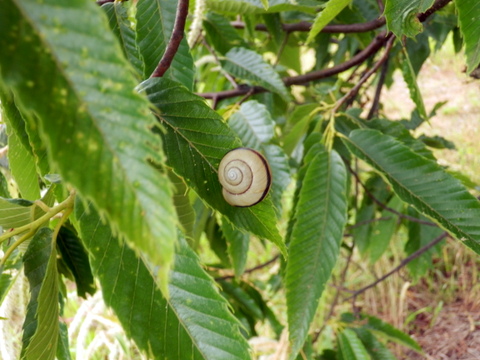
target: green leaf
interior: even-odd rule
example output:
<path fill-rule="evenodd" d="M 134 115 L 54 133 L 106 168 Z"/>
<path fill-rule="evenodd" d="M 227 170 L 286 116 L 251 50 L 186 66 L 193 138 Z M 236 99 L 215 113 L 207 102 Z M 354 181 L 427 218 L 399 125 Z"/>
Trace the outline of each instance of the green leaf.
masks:
<path fill-rule="evenodd" d="M 55 248 L 52 244 L 52 230 L 47 228 L 42 228 L 37 233 L 32 240 L 24 256 L 24 263 L 25 273 L 30 285 L 31 298 L 27 310 L 27 315 L 23 326 L 24 332 L 23 336 L 22 359 L 31 360 L 46 359 L 55 359 L 59 334 L 59 327 L 58 318 L 59 314 L 58 297 L 59 294 L 56 252 Z"/>
<path fill-rule="evenodd" d="M 283 147 L 287 155 L 291 155 L 294 150 L 301 139 L 306 133 L 309 125 L 313 118 L 313 111 L 319 106 L 316 104 L 303 104 L 305 105 L 296 106 L 289 118 L 285 130 L 284 129 Z"/>
<path fill-rule="evenodd" d="M 275 123 L 265 105 L 261 104 L 253 100 L 242 103 L 238 111 L 231 116 L 228 123 L 231 129 L 236 132 L 245 146 L 258 150 L 260 149 L 262 144 L 268 143 L 274 136 L 275 127 Z"/>
<path fill-rule="evenodd" d="M 405 251 L 407 255 L 410 255 L 421 248 L 425 246 L 442 234 L 443 230 L 441 228 L 424 225 L 417 222 L 408 222 L 408 240 L 405 246 Z M 414 280 L 417 280 L 426 273 L 426 271 L 432 267 L 432 257 L 441 245 L 437 244 L 434 248 L 430 249 L 418 257 L 414 259 L 407 264 L 407 267 Z M 423 221 L 428 221 L 428 218 L 419 214 L 414 208 L 409 208 L 408 214 L 417 218 Z"/>
<path fill-rule="evenodd" d="M 151 76 L 163 55 L 170 40 L 176 15 L 177 5 L 178 1 L 174 0 L 142 0 L 137 3 L 136 10 L 136 19 L 137 43 L 144 62 L 144 77 L 145 79 Z M 193 61 L 186 39 L 183 38 L 177 51 L 170 67 L 164 75 L 165 77 L 179 82 L 192 91 L 195 73 Z"/>
<path fill-rule="evenodd" d="M 388 30 L 392 31 L 400 39 L 404 34 L 408 37 L 414 37 L 424 29 L 417 17 L 417 14 L 425 11 L 432 6 L 435 0 L 387 0 L 385 4 L 385 9 L 384 13 L 386 20 Z"/>
<path fill-rule="evenodd" d="M 196 256 L 183 239 L 176 248 L 175 262 L 169 278 L 169 300 L 165 299 L 155 285 L 155 272 L 127 246 L 112 235 L 109 227 L 103 223 L 92 207 L 86 212 L 79 201 L 76 205 L 76 215 L 79 221 L 81 237 L 89 253 L 92 266 L 101 283 L 105 302 L 114 310 L 128 335 L 136 341 L 137 346 L 157 359 L 250 359 L 247 343 L 239 331 L 239 324 L 229 312 L 227 303 L 219 293 L 214 281 L 204 272 Z"/>
<path fill-rule="evenodd" d="M 0 198 L 0 226 L 1 226 L 7 229 L 20 227 L 25 225 L 34 220 L 32 214 L 33 212 L 31 207 L 33 203 L 25 200 L 17 199 L 10 199 Z"/>
<path fill-rule="evenodd" d="M 480 19 L 480 2 L 476 1 L 462 0 L 455 0 L 456 8 L 458 12 L 458 18 L 460 30 L 465 44 L 465 52 L 467 59 L 467 73 L 471 73 L 480 63 L 480 43 L 478 40 L 480 37 L 480 27 L 478 26 Z"/>
<path fill-rule="evenodd" d="M 376 335 L 395 342 L 404 346 L 406 346 L 416 351 L 421 352 L 422 350 L 419 344 L 414 340 L 407 334 L 401 331 L 390 324 L 385 322 L 382 320 L 373 316 L 368 315 L 364 315 L 361 317 L 367 319 L 368 323 L 364 325 L 365 328 L 375 332 Z"/>
<path fill-rule="evenodd" d="M 213 45 L 214 49 L 224 56 L 232 47 L 249 47 L 238 33 L 236 29 L 232 26 L 227 18 L 215 13 L 209 12 L 206 16 L 203 24 L 206 34 L 207 39 L 209 44 Z"/>
<path fill-rule="evenodd" d="M 262 145 L 263 151 L 271 169 L 272 173 L 272 186 L 270 192 L 272 200 L 279 217 L 281 215 L 282 203 L 282 196 L 285 190 L 290 183 L 291 179 L 290 172 L 290 167 L 288 162 L 288 158 L 283 150 L 280 146 L 272 144 Z"/>
<path fill-rule="evenodd" d="M 289 259 L 287 263 L 285 282 L 288 312 L 288 320 L 292 347 L 291 358 L 295 357 L 305 341 L 309 327 L 317 308 L 320 297 L 329 278 L 337 259 L 344 226 L 346 222 L 347 201 L 346 196 L 346 174 L 345 167 L 339 155 L 334 150 L 329 154 L 319 145 L 313 147 L 310 151 L 313 157 L 310 161 L 305 162 L 306 171 L 301 184 L 298 203 L 295 208 L 295 215 L 296 220 L 292 232 L 289 249 Z"/>
<path fill-rule="evenodd" d="M 240 284 L 235 281 L 230 282 L 225 280 L 220 280 L 219 283 L 223 290 L 228 296 L 232 297 L 235 301 L 242 309 L 245 312 L 254 319 L 257 320 L 263 319 L 264 317 L 262 310 L 256 302 L 254 298 L 240 286 Z"/>
<path fill-rule="evenodd" d="M 339 333 L 337 338 L 340 357 L 340 359 L 345 360 L 370 360 L 370 357 L 365 347 L 356 334 L 352 329 L 347 328 L 343 332 Z"/>
<path fill-rule="evenodd" d="M 66 324 L 60 321 L 59 326 L 59 338 L 57 346 L 57 350 L 56 354 L 57 360 L 71 360 L 71 357 L 69 349 L 68 329 Z"/>
<path fill-rule="evenodd" d="M 10 197 L 10 194 L 8 188 L 8 183 L 4 175 L 0 171 L 0 198 L 4 197 Z M 0 211 L 1 213 L 1 209 L 0 207 Z"/>
<path fill-rule="evenodd" d="M 128 16 L 128 9 L 132 4 L 129 2 L 112 2 L 110 3 L 106 3 L 101 7 L 107 15 L 110 27 L 113 32 L 117 37 L 123 50 L 124 54 L 140 78 L 143 74 L 143 63 L 140 57 L 139 49 L 136 44 L 136 34 L 133 28 L 130 20 Z"/>
<path fill-rule="evenodd" d="M 407 52 L 404 47 L 403 52 L 404 58 L 402 62 L 402 71 L 404 79 L 409 89 L 411 99 L 415 104 L 418 112 L 421 118 L 427 119 L 427 115 L 425 107 L 421 93 L 417 83 L 416 76 L 415 72 L 410 61 L 409 56 Z"/>
<path fill-rule="evenodd" d="M 156 121 L 150 113 L 148 101 L 133 91 L 136 81 L 128 70 L 128 66 L 102 12 L 94 2 L 47 0 L 40 3 L 33 0 L 18 1 L 5 0 L 0 15 L 0 30 L 6 35 L 0 38 L 0 80 L 13 89 L 19 106 L 24 112 L 37 114 L 42 138 L 47 147 L 50 160 L 54 160 L 55 168 L 65 181 L 77 188 L 86 198 L 91 199 L 116 230 L 136 249 L 145 252 L 153 262 L 167 269 L 172 260 L 174 242 L 176 237 L 175 218 L 168 179 L 151 166 L 150 162 L 161 163 L 160 139 L 149 131 Z M 10 30 L 22 28 L 22 32 Z"/>
<path fill-rule="evenodd" d="M 242 232 L 229 223 L 227 219 L 223 219 L 221 225 L 221 230 L 226 240 L 227 244 L 227 251 L 236 277 L 240 277 L 243 273 L 245 269 L 247 259 L 250 240 L 249 235 Z"/>
<path fill-rule="evenodd" d="M 466 189 L 461 183 L 437 164 L 418 155 L 402 144 L 390 137 L 373 130 L 356 130 L 351 133 L 349 140 L 345 142 L 349 149 L 358 157 L 366 161 L 380 172 L 388 180 L 399 197 L 404 201 L 413 205 L 420 211 L 430 217 L 476 252 L 480 254 L 480 224 L 478 220 L 480 216 L 480 202 L 472 195 Z"/>
<path fill-rule="evenodd" d="M 23 145 L 15 132 L 11 131 L 10 130 L 8 140 L 9 149 L 8 154 L 9 162 L 11 171 L 19 190 L 22 198 L 30 200 L 35 200 L 40 198 L 40 190 L 39 181 L 36 170 L 34 157 Z"/>
<path fill-rule="evenodd" d="M 286 248 L 276 227 L 275 213 L 269 198 L 252 207 L 243 208 L 230 206 L 224 199 L 221 193 L 221 186 L 218 180 L 217 171 L 221 158 L 230 150 L 241 146 L 241 144 L 220 116 L 206 105 L 203 99 L 193 94 L 178 84 L 167 79 L 157 78 L 145 81 L 141 86 L 157 109 L 157 116 L 164 128 L 164 148 L 168 159 L 167 163 L 174 169 L 175 173 L 184 178 L 188 186 L 194 189 L 196 193 L 212 207 L 227 217 L 236 227 L 247 230 L 261 238 L 268 239 L 278 246 L 285 255 Z"/>
<path fill-rule="evenodd" d="M 353 330 L 357 336 L 359 338 L 370 355 L 372 360 L 397 360 L 397 359 L 384 344 L 377 339 L 370 331 L 363 328 L 354 328 Z"/>
<path fill-rule="evenodd" d="M 315 2 L 310 3 L 306 2 L 298 1 L 294 3 L 288 0 L 268 0 L 269 6 L 267 11 L 262 3 L 266 0 L 208 0 L 206 1 L 208 9 L 223 13 L 236 14 L 255 14 L 269 12 L 268 13 L 286 11 L 298 11 L 310 13 L 315 13 L 317 5 Z"/>
<path fill-rule="evenodd" d="M 187 238 L 193 238 L 193 234 L 195 223 L 195 211 L 190 201 L 189 191 L 185 183 L 181 178 L 177 176 L 171 171 L 169 171 L 168 175 L 174 189 L 173 202 L 176 209 L 177 215 L 181 228 L 183 232 Z"/>
<path fill-rule="evenodd" d="M 221 64 L 224 70 L 236 77 L 245 80 L 251 81 L 256 84 L 262 86 L 268 90 L 278 94 L 286 101 L 289 101 L 291 97 L 281 78 L 271 65 L 264 61 L 261 55 L 260 55 L 254 51 L 238 47 L 230 49 L 221 62 Z"/>
<path fill-rule="evenodd" d="M 390 211 L 384 209 L 379 217 L 387 219 L 382 221 L 376 221 L 371 228 L 371 234 L 369 244 L 369 248 L 370 262 L 373 264 L 381 257 L 388 247 L 397 227 L 398 217 Z M 399 211 L 403 208 L 403 202 L 396 196 L 395 196 L 386 204 L 390 208 Z"/>
<path fill-rule="evenodd" d="M 314 21 L 308 35 L 306 42 L 307 44 L 314 40 L 315 38 L 325 26 L 329 23 L 347 6 L 351 3 L 351 0 L 329 0 L 325 5 L 324 9 L 320 12 L 319 12 Z"/>
<path fill-rule="evenodd" d="M 57 237 L 57 241 L 58 249 L 63 260 L 72 273 L 75 279 L 78 296 L 85 298 L 87 293 L 93 295 L 95 292 L 95 285 L 88 258 L 88 256 L 80 240 L 74 232 L 65 226 L 62 226 Z"/>

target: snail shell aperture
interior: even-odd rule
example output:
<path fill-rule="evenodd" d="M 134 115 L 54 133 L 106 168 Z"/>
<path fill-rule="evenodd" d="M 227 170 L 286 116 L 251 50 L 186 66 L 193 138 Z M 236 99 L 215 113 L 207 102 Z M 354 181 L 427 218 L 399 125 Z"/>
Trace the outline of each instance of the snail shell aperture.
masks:
<path fill-rule="evenodd" d="M 252 206 L 258 203 L 264 199 L 270 189 L 272 176 L 270 168 L 267 161 L 263 155 L 253 149 L 245 148 L 238 148 L 230 151 L 224 156 L 220 163 L 218 171 L 219 180 L 223 188 L 222 193 L 226 201 L 233 206 L 244 207 Z"/>

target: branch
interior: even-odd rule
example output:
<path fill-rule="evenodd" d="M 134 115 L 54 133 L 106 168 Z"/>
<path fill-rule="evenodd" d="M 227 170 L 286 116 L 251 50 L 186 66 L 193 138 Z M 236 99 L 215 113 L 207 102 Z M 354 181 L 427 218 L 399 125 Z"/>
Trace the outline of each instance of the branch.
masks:
<path fill-rule="evenodd" d="M 188 12 L 189 0 L 179 0 L 176 15 L 175 21 L 172 33 L 170 40 L 162 57 L 157 67 L 152 74 L 151 77 L 162 77 L 169 68 L 172 62 L 174 57 L 178 50 L 180 43 L 184 36 L 184 31 L 186 19 Z"/>
<path fill-rule="evenodd" d="M 367 120 L 371 119 L 378 114 L 379 105 L 380 103 L 381 91 L 385 83 L 389 63 L 389 59 L 388 57 L 384 63 L 383 63 L 378 82 L 376 88 L 374 97 L 371 108 L 367 116 Z"/>
<path fill-rule="evenodd" d="M 268 266 L 276 261 L 280 256 L 279 254 L 278 254 L 268 261 L 251 268 L 244 271 L 244 274 L 246 274 L 254 272 Z M 235 275 L 223 275 L 225 276 L 216 277 L 215 279 L 216 281 L 220 280 L 224 280 L 228 279 L 235 278 Z"/>
<path fill-rule="evenodd" d="M 419 249 L 401 261 L 401 263 L 386 274 L 381 277 L 372 283 L 356 291 L 350 296 L 343 301 L 347 301 L 351 299 L 356 297 L 369 289 L 375 287 L 379 283 L 383 281 L 392 275 L 397 272 L 413 260 L 419 257 L 427 251 L 442 241 L 449 234 L 445 232 L 439 236 L 423 247 Z"/>
<path fill-rule="evenodd" d="M 329 68 L 311 72 L 307 74 L 284 78 L 283 81 L 286 86 L 297 85 L 303 85 L 309 82 L 329 77 L 345 71 L 361 63 L 377 52 L 390 37 L 394 35 L 390 34 L 385 37 L 385 32 L 380 33 L 382 34 L 377 35 L 373 41 L 367 47 L 345 62 L 341 64 Z M 260 93 L 268 91 L 264 88 L 259 86 L 249 87 L 251 86 L 242 86 L 241 88 L 211 93 L 200 93 L 199 96 L 209 99 L 214 99 L 218 101 L 224 99 L 244 95 L 252 91 L 252 94 Z"/>
<path fill-rule="evenodd" d="M 340 99 L 337 102 L 332 112 L 336 112 L 347 100 L 353 97 L 357 94 L 361 87 L 380 67 L 383 64 L 387 61 L 390 52 L 394 43 L 395 37 L 392 36 L 388 39 L 386 47 L 385 52 L 382 57 L 378 60 L 372 68 L 366 72 L 350 91 Z"/>
<path fill-rule="evenodd" d="M 384 16 L 374 20 L 367 22 L 363 23 L 345 24 L 334 24 L 325 26 L 320 32 L 327 33 L 359 33 L 371 31 L 379 28 L 386 24 Z M 311 31 L 312 23 L 304 21 L 296 23 L 282 24 L 282 29 L 287 33 L 295 32 L 296 31 L 306 32 Z M 237 29 L 241 29 L 245 28 L 245 23 L 240 21 L 234 21 L 230 24 Z M 258 24 L 255 26 L 255 30 L 268 32 L 268 30 L 265 24 Z"/>

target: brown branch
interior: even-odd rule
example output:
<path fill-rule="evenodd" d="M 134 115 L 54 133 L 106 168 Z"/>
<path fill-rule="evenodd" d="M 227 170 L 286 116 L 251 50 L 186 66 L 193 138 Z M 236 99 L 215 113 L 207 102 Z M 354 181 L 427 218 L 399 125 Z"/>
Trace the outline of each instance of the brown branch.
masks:
<path fill-rule="evenodd" d="M 186 19 L 188 12 L 189 0 L 179 0 L 176 15 L 175 21 L 171 37 L 164 53 L 158 65 L 150 77 L 162 77 L 169 68 L 184 36 L 184 31 Z"/>
<path fill-rule="evenodd" d="M 372 100 L 372 105 L 369 112 L 367 116 L 367 120 L 371 119 L 378 114 L 378 111 L 380 103 L 381 91 L 385 83 L 388 70 L 389 62 L 389 58 L 387 57 L 386 61 L 383 63 L 378 82 L 376 88 L 373 101 Z"/>
<path fill-rule="evenodd" d="M 97 0 L 96 3 L 97 5 L 101 6 L 107 3 L 112 3 L 116 0 Z"/>
<path fill-rule="evenodd" d="M 244 274 L 246 274 L 254 272 L 268 266 L 276 261 L 280 256 L 279 254 L 278 254 L 268 261 L 251 268 L 244 271 Z M 216 277 L 215 279 L 216 281 L 229 279 L 234 278 L 235 278 L 235 275 L 223 275 L 225 276 Z"/>
<path fill-rule="evenodd" d="M 394 43 L 395 37 L 392 36 L 388 39 L 386 47 L 385 52 L 381 58 L 377 61 L 371 69 L 367 71 L 349 92 L 340 99 L 337 102 L 333 110 L 331 111 L 335 112 L 349 99 L 354 97 L 358 92 L 363 84 L 378 70 L 383 63 L 385 63 L 388 58 L 390 52 Z"/>
<path fill-rule="evenodd" d="M 385 37 L 385 32 L 382 32 L 364 49 L 350 59 L 343 63 L 329 68 L 311 72 L 307 74 L 283 78 L 283 81 L 286 86 L 297 85 L 303 85 L 309 82 L 329 77 L 345 71 L 361 63 L 377 52 L 392 35 L 390 34 Z M 259 86 L 249 87 L 251 86 L 243 86 L 237 89 L 211 93 L 200 93 L 198 95 L 208 99 L 214 99 L 219 100 L 244 95 L 253 90 L 253 94 L 259 93 L 268 91 L 264 88 Z"/>
<path fill-rule="evenodd" d="M 329 68 L 311 72 L 306 74 L 284 78 L 283 81 L 286 86 L 297 85 L 304 85 L 308 83 L 335 75 L 345 71 L 361 63 L 376 53 L 393 35 L 390 32 L 387 36 L 385 31 L 382 31 L 366 48 L 359 52 L 349 60 L 341 64 Z M 227 98 L 241 96 L 251 92 L 255 94 L 269 91 L 264 88 L 259 86 L 248 86 L 244 85 L 237 89 L 215 92 L 199 93 L 198 95 L 207 99 L 212 99 L 217 102 Z M 436 0 L 432 7 L 424 13 L 418 15 L 418 19 L 422 22 L 435 12 L 447 5 L 452 0 Z M 283 24 L 291 26 L 290 30 L 292 31 L 294 25 L 298 27 L 299 32 L 301 28 L 311 26 L 311 24 L 305 22 L 301 22 L 297 24 Z M 326 29 L 340 29 L 339 26 L 344 26 L 351 25 L 360 26 L 360 24 L 348 24 L 346 25 L 328 25 Z M 369 23 L 363 23 L 363 26 L 372 26 L 370 21 Z M 239 21 L 233 23 L 241 26 Z M 379 22 L 382 18 L 374 20 Z M 259 24 L 260 28 L 265 25 Z"/>
<path fill-rule="evenodd" d="M 375 281 L 368 285 L 356 291 L 350 296 L 343 301 L 347 301 L 354 298 L 355 298 L 359 295 L 368 290 L 374 287 L 379 283 L 383 281 L 404 267 L 413 260 L 419 257 L 427 251 L 442 241 L 449 234 L 445 232 L 439 236 L 423 247 L 419 249 L 401 261 L 400 264 L 384 275 Z"/>
<path fill-rule="evenodd" d="M 381 17 L 374 20 L 367 22 L 363 23 L 345 24 L 336 24 L 326 25 L 320 32 L 327 33 L 359 33 L 371 31 L 379 28 L 385 25 L 385 17 Z M 296 23 L 290 23 L 282 24 L 282 29 L 287 33 L 296 32 L 294 31 L 306 32 L 311 31 L 312 23 L 304 21 Z M 240 21 L 234 21 L 230 24 L 237 29 L 241 29 L 245 28 L 245 23 Z M 265 24 L 258 24 L 255 26 L 255 30 L 268 32 L 268 30 Z"/>

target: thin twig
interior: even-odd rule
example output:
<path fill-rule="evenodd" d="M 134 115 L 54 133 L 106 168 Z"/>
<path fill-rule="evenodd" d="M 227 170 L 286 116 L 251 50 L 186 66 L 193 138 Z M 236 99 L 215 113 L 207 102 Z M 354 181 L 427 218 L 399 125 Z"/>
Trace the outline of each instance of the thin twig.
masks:
<path fill-rule="evenodd" d="M 284 50 L 289 38 L 289 34 L 287 32 L 284 37 L 282 42 L 276 55 L 276 58 L 272 66 L 275 67 L 277 66 L 280 60 L 282 54 Z"/>
<path fill-rule="evenodd" d="M 388 56 L 386 60 L 382 65 L 382 67 L 379 78 L 376 88 L 373 101 L 372 100 L 372 105 L 369 112 L 367 116 L 367 120 L 371 119 L 378 114 L 379 105 L 380 103 L 381 91 L 385 83 L 386 77 L 388 71 L 389 63 L 389 58 Z"/>
<path fill-rule="evenodd" d="M 439 236 L 423 247 L 419 249 L 401 261 L 400 264 L 387 273 L 370 284 L 356 291 L 350 296 L 343 301 L 347 301 L 354 298 L 355 298 L 359 295 L 368 290 L 374 287 L 379 283 L 383 281 L 404 267 L 413 260 L 419 257 L 433 247 L 442 241 L 449 234 L 445 232 Z"/>
<path fill-rule="evenodd" d="M 276 261 L 280 256 L 280 254 L 278 254 L 268 261 L 251 268 L 244 271 L 244 274 L 246 274 L 254 272 L 268 266 Z M 235 278 L 235 275 L 223 275 L 225 276 L 216 277 L 215 279 L 216 281 L 220 280 L 224 280 L 228 279 Z"/>
<path fill-rule="evenodd" d="M 400 217 L 408 220 L 414 222 L 425 225 L 434 227 L 438 226 L 434 223 L 416 218 L 399 212 L 389 207 L 374 196 L 363 183 L 356 172 L 350 166 L 346 160 L 345 163 L 350 172 L 355 178 L 360 186 L 364 189 L 365 193 L 377 204 L 385 210 L 390 212 Z"/>
<path fill-rule="evenodd" d="M 331 111 L 335 112 L 350 98 L 355 97 L 361 87 L 380 67 L 388 58 L 389 54 L 394 42 L 395 38 L 396 37 L 392 36 L 388 39 L 386 47 L 385 52 L 381 58 L 374 64 L 370 70 L 368 70 L 349 92 L 340 99 L 337 102 L 333 110 Z"/>
<path fill-rule="evenodd" d="M 210 47 L 206 40 L 202 36 L 202 43 L 208 51 L 213 57 L 215 61 L 216 64 L 221 67 L 221 64 L 219 59 L 214 49 Z M 238 83 L 235 80 L 231 75 L 222 69 L 221 72 L 234 87 L 237 88 L 239 87 Z"/>
<path fill-rule="evenodd" d="M 162 77 L 169 68 L 184 36 L 184 31 L 186 20 L 188 14 L 188 10 L 189 0 L 179 0 L 176 15 L 175 21 L 171 37 L 164 53 L 159 63 L 154 71 L 150 77 Z"/>

